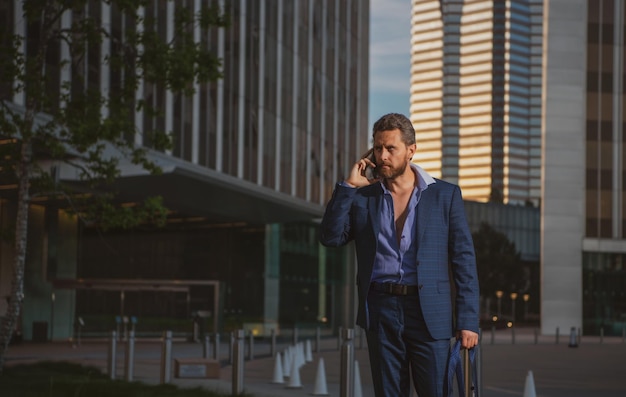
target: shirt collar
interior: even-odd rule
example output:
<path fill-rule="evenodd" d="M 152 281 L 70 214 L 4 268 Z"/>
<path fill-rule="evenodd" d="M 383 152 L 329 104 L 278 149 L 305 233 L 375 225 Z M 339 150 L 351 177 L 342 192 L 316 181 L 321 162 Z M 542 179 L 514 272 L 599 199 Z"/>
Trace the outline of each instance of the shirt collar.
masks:
<path fill-rule="evenodd" d="M 431 176 L 423 169 L 419 166 L 413 163 L 409 164 L 416 175 L 418 179 L 418 187 L 422 190 L 426 189 L 430 184 L 436 183 L 436 180 Z"/>

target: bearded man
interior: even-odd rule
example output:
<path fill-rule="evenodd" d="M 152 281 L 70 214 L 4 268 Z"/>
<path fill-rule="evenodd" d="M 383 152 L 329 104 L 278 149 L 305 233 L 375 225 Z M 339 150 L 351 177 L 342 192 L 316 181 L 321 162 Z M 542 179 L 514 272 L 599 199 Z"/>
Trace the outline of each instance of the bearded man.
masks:
<path fill-rule="evenodd" d="M 465 215 L 461 192 L 458 186 L 432 177 L 411 161 L 416 150 L 415 131 L 409 119 L 402 114 L 392 113 L 381 117 L 373 126 L 373 148 L 354 164 L 348 177 L 337 185 L 327 206 L 321 225 L 320 241 L 324 246 L 337 247 L 354 240 L 358 263 L 357 284 L 359 302 L 356 323 L 366 331 L 374 388 L 377 397 L 410 397 L 411 377 L 419 397 L 447 397 L 446 366 L 449 358 L 451 337 L 457 337 L 463 348 L 470 349 L 478 344 L 479 312 L 479 290 L 473 241 Z"/>

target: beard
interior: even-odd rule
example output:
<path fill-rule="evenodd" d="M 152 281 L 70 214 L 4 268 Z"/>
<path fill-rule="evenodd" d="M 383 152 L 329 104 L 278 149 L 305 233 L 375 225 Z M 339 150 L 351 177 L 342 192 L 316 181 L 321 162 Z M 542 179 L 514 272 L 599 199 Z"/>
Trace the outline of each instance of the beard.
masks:
<path fill-rule="evenodd" d="M 376 167 L 379 168 L 379 176 L 385 179 L 395 179 L 404 173 L 409 165 L 410 161 L 406 160 L 400 167 L 394 167 L 389 164 L 381 164 Z M 385 168 L 382 167 L 385 166 Z"/>

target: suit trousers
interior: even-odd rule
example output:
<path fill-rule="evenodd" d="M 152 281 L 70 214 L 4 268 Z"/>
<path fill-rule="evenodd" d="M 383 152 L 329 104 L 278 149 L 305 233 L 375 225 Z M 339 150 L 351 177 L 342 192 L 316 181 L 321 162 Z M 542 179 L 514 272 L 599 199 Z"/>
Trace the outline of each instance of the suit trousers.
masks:
<path fill-rule="evenodd" d="M 445 376 L 450 349 L 450 339 L 437 340 L 432 338 L 426 326 L 420 306 L 419 296 L 415 295 L 401 296 L 370 290 L 367 299 L 367 305 L 369 316 L 369 327 L 366 331 L 372 377 L 376 397 L 411 397 L 411 377 L 419 397 L 443 397 Z"/>

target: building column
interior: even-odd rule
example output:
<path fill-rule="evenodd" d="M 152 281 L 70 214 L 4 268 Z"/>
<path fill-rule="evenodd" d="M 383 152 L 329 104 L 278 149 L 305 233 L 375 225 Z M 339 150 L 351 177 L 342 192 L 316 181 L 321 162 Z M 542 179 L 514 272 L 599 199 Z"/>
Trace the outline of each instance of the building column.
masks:
<path fill-rule="evenodd" d="M 585 193 L 586 78 L 587 16 L 587 0 L 546 0 L 544 4 L 544 32 L 542 150 L 541 252 L 542 279 L 541 284 L 541 334 L 554 334 L 558 326 L 561 332 L 571 327 L 582 328 L 582 242 L 584 235 Z"/>

